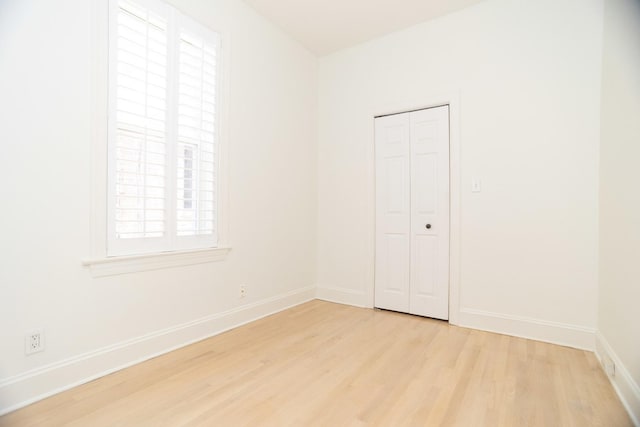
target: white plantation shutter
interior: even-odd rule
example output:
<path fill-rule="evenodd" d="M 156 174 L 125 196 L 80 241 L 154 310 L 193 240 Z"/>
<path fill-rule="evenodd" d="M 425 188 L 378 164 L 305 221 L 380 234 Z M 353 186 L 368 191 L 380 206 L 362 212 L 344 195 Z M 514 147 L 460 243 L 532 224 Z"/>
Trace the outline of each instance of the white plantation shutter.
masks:
<path fill-rule="evenodd" d="M 109 169 L 109 206 L 108 255 L 122 255 L 217 246 L 217 78 L 219 43 L 217 34 L 197 24 L 164 3 L 148 0 L 112 0 L 110 24 Z"/>
<path fill-rule="evenodd" d="M 215 235 L 216 201 L 216 94 L 217 86 L 216 77 L 218 42 L 217 38 L 211 37 L 207 39 L 189 29 L 183 28 L 180 34 L 179 52 L 178 143 L 177 176 L 178 180 L 177 193 L 177 236 Z"/>

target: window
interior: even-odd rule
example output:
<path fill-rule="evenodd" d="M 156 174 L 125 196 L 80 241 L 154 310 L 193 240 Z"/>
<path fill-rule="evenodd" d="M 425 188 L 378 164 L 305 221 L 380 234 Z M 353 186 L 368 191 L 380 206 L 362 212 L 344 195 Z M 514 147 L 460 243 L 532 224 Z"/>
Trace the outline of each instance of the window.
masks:
<path fill-rule="evenodd" d="M 208 30 L 165 3 L 146 1 L 111 0 L 109 43 L 108 204 L 107 233 L 107 256 L 125 255 L 216 247 L 218 242 L 218 193 L 219 147 L 218 93 L 220 42 L 218 34 Z"/>

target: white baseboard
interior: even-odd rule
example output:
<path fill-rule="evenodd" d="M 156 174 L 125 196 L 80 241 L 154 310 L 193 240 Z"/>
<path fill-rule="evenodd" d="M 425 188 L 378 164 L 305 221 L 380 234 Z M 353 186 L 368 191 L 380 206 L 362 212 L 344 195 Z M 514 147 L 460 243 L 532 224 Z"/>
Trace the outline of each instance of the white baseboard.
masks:
<path fill-rule="evenodd" d="M 328 287 L 316 287 L 316 298 L 321 300 L 359 307 L 365 307 L 367 306 L 365 301 L 366 297 L 364 293 L 348 289 Z"/>
<path fill-rule="evenodd" d="M 605 338 L 599 331 L 596 335 L 596 354 L 606 373 L 605 361 L 610 359 L 615 365 L 615 376 L 607 375 L 617 393 L 636 427 L 640 427 L 640 387 L 634 380 L 620 359 Z"/>
<path fill-rule="evenodd" d="M 587 328 L 579 326 L 530 318 L 507 315 L 462 308 L 459 313 L 458 318 L 459 326 L 482 330 L 535 340 L 592 351 L 595 347 L 595 329 Z"/>
<path fill-rule="evenodd" d="M 316 287 L 307 287 L 199 319 L 99 349 L 35 369 L 0 381 L 0 416 L 50 396 L 125 368 L 256 320 L 314 299 Z"/>

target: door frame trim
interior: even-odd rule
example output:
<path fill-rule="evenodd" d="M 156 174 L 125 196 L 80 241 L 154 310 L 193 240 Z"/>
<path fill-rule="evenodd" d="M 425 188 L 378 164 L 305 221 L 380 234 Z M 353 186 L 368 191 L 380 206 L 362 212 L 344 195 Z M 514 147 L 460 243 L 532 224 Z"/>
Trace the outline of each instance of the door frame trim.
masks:
<path fill-rule="evenodd" d="M 415 101 L 400 103 L 393 105 L 384 104 L 376 106 L 368 113 L 371 120 L 369 144 L 366 144 L 367 148 L 366 157 L 367 162 L 366 175 L 367 190 L 366 201 L 368 215 L 367 236 L 365 244 L 366 258 L 368 262 L 365 273 L 365 288 L 366 306 L 370 308 L 374 308 L 375 282 L 375 221 L 376 217 L 375 206 L 375 118 L 388 115 L 449 105 L 449 147 L 450 151 L 449 170 L 450 229 L 449 236 L 450 241 L 449 264 L 449 324 L 459 325 L 460 293 L 460 246 L 461 229 L 460 216 L 461 200 L 460 133 L 460 95 L 459 91 L 422 96 L 416 96 Z"/>

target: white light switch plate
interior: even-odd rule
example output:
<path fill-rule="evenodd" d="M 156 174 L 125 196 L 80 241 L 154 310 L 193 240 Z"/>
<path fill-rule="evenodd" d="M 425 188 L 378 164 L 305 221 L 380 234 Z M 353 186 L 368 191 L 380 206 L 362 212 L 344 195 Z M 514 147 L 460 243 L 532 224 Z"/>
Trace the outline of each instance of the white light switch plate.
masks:
<path fill-rule="evenodd" d="M 481 192 L 481 182 L 479 178 L 472 178 L 472 192 L 477 193 Z"/>

